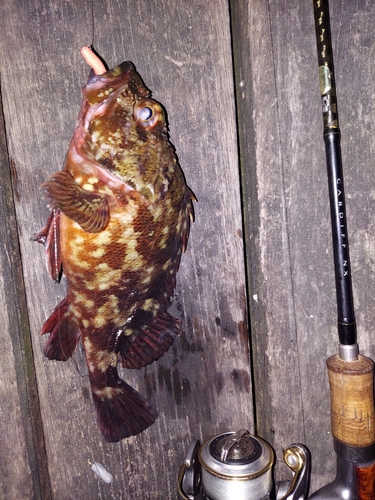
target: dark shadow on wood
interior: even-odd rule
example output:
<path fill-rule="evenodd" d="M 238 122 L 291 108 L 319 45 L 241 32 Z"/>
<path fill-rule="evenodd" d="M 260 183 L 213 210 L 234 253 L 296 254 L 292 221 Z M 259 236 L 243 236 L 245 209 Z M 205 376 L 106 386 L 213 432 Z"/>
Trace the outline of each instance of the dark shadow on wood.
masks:
<path fill-rule="evenodd" d="M 6 285 L 6 307 L 11 327 L 11 337 L 19 397 L 21 402 L 20 408 L 22 419 L 28 464 L 31 474 L 33 490 L 33 498 L 46 500 L 52 497 L 44 439 L 32 347 L 20 250 L 14 201 L 14 195 L 18 197 L 15 175 L 10 173 L 10 163 L 7 149 L 5 124 L 3 112 L 1 90 L 0 91 L 0 164 L 1 179 L 0 202 L 0 240 L 4 246 L 0 252 L 1 266 L 4 270 L 4 278 Z M 9 429 L 8 439 L 11 439 L 12 433 L 20 433 L 23 429 Z M 13 193 L 12 184 L 12 178 L 15 183 Z"/>

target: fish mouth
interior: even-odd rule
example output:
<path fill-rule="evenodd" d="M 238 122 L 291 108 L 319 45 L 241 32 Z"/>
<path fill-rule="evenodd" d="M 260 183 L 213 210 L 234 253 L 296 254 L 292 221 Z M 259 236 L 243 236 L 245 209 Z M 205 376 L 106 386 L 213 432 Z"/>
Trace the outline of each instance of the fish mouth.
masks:
<path fill-rule="evenodd" d="M 100 76 L 103 78 L 110 78 L 118 76 L 122 74 L 124 74 L 129 71 L 135 71 L 135 67 L 133 63 L 129 61 L 124 61 L 124 62 L 108 71 L 102 75 Z"/>
<path fill-rule="evenodd" d="M 96 75 L 93 70 L 91 70 L 87 84 L 83 87 L 82 92 L 85 99 L 92 105 L 105 101 L 109 98 L 112 98 L 118 94 L 128 83 L 134 79 L 134 75 L 137 75 L 135 67 L 131 61 L 126 61 L 100 75 Z"/>
<path fill-rule="evenodd" d="M 134 64 L 130 61 L 125 61 L 118 65 L 102 74 L 97 75 L 91 70 L 87 84 L 91 84 L 97 81 L 108 80 L 119 77 L 121 75 L 123 75 L 130 71 L 136 71 Z"/>

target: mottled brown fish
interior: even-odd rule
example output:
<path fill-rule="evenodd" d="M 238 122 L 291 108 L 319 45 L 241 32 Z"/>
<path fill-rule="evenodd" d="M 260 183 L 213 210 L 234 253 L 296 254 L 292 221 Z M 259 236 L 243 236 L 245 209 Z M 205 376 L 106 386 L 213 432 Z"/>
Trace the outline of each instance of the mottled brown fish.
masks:
<path fill-rule="evenodd" d="M 141 432 L 155 422 L 157 409 L 118 376 L 117 367 L 119 361 L 125 368 L 139 368 L 154 362 L 166 352 L 181 329 L 180 321 L 168 313 L 181 256 L 186 247 L 193 212 L 191 191 L 187 186 L 168 137 L 166 122 L 162 106 L 150 97 L 150 91 L 146 88 L 131 62 L 125 62 L 103 74 L 90 74 L 89 81 L 83 89 L 83 103 L 63 170 L 56 173 L 42 185 L 52 211 L 46 225 L 33 239 L 46 245 L 47 264 L 51 277 L 58 282 L 63 271 L 68 283 L 67 296 L 55 309 L 42 328 L 42 334 L 51 333 L 43 351 L 49 359 L 64 361 L 71 357 L 81 337 L 84 346 L 98 426 L 106 441 L 114 442 Z"/>

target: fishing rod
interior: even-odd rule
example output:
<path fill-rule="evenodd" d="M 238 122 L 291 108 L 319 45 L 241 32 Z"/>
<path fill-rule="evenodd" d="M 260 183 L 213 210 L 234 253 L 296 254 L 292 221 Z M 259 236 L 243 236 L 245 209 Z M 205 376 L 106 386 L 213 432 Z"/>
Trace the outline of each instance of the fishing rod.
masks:
<path fill-rule="evenodd" d="M 200 445 L 199 441 L 192 441 L 179 474 L 178 483 L 178 499 L 183 500 L 301 500 L 309 498 L 315 500 L 375 500 L 375 416 L 374 393 L 374 364 L 371 359 L 359 354 L 354 308 L 345 198 L 335 80 L 332 51 L 328 0 L 313 0 L 323 118 L 323 134 L 325 146 L 329 192 L 337 305 L 338 354 L 331 356 L 326 362 L 329 376 L 331 407 L 331 427 L 337 459 L 337 470 L 335 480 L 308 497 L 310 473 L 310 453 L 304 445 L 294 444 L 284 451 L 284 461 L 293 472 L 294 476 L 292 482 L 284 481 L 274 484 L 271 479 L 271 469 L 274 462 L 274 454 L 268 443 L 244 430 L 213 436 Z"/>
<path fill-rule="evenodd" d="M 359 354 L 353 300 L 345 199 L 335 79 L 332 49 L 328 0 L 314 0 L 314 13 L 323 119 L 323 134 L 325 146 L 329 191 L 337 304 L 337 324 L 339 343 L 338 353 L 327 360 L 331 400 L 331 427 L 337 459 L 337 472 L 335 480 L 322 488 L 310 497 L 316 500 L 341 498 L 347 500 L 362 499 L 375 500 L 375 443 L 374 388 L 373 383 L 374 365 L 372 360 Z"/>

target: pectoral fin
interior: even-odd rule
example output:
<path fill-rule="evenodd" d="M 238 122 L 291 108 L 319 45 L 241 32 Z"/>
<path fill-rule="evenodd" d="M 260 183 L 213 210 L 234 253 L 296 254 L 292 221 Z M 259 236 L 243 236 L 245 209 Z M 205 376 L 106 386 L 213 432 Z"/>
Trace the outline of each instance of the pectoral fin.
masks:
<path fill-rule="evenodd" d="M 40 186 L 44 189 L 46 196 L 50 199 L 49 208 L 54 209 L 59 208 L 65 215 L 80 225 L 84 231 L 94 233 L 102 231 L 106 226 L 109 220 L 109 210 L 107 197 L 85 190 L 76 183 L 73 177 L 68 171 L 64 170 L 56 173 L 46 182 Z"/>

